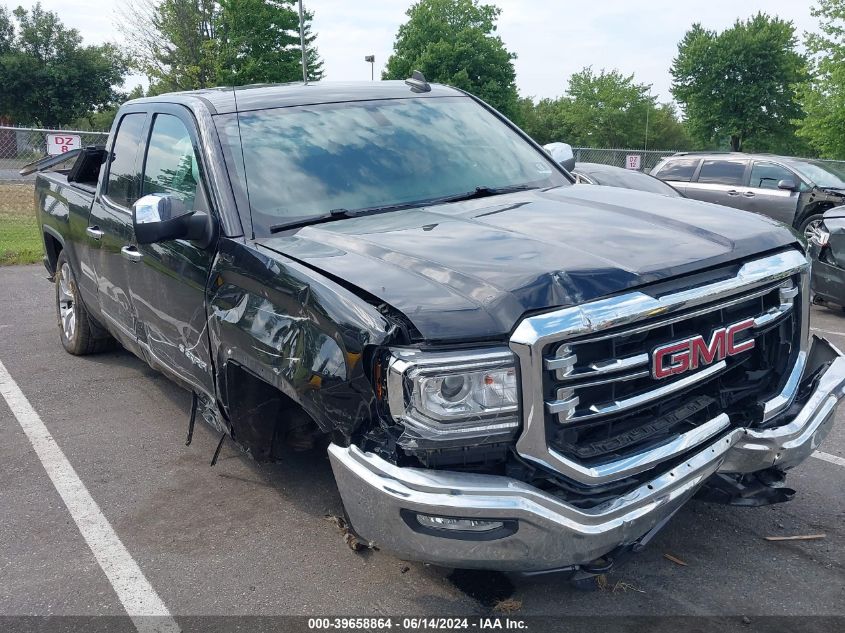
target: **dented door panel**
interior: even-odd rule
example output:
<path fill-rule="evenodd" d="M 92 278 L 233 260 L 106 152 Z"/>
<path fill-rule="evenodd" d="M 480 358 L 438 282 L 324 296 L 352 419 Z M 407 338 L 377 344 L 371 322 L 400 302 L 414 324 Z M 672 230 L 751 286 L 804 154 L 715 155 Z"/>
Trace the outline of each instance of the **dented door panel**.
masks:
<path fill-rule="evenodd" d="M 141 261 L 133 265 L 129 284 L 136 313 L 137 337 L 149 364 L 164 370 L 189 388 L 214 397 L 213 371 L 206 325 L 207 315 L 205 306 L 206 286 L 213 259 L 213 251 L 202 249 L 187 241 L 174 240 L 157 244 L 137 246 L 143 256 Z"/>

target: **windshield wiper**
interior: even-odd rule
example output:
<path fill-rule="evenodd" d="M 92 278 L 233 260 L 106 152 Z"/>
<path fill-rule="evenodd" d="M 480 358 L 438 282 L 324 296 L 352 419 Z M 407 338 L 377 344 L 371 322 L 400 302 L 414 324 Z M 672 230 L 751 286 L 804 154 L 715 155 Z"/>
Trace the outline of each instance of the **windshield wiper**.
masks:
<path fill-rule="evenodd" d="M 350 217 L 357 214 L 346 209 L 340 208 L 338 209 L 333 209 L 327 213 L 308 217 L 302 217 L 283 223 L 272 225 L 269 228 L 270 233 L 275 233 L 290 229 L 301 228 L 306 226 L 328 222 L 338 219 Z"/>
<path fill-rule="evenodd" d="M 521 191 L 536 189 L 537 187 L 526 185 L 513 185 L 515 186 L 500 187 L 496 188 L 484 186 L 477 186 L 474 190 L 437 199 L 437 202 L 456 202 L 468 200 L 477 199 L 506 194 Z"/>
<path fill-rule="evenodd" d="M 494 188 L 479 185 L 472 191 L 459 194 L 399 204 L 350 210 L 343 208 L 334 209 L 327 213 L 309 217 L 301 217 L 287 222 L 269 226 L 270 233 L 276 233 L 287 230 L 329 222 L 339 219 L 425 206 L 481 198 L 534 189 L 537 188 L 526 185 L 517 185 L 508 187 Z"/>
<path fill-rule="evenodd" d="M 325 214 L 292 220 L 289 222 L 273 225 L 269 227 L 270 233 L 277 233 L 286 230 L 324 223 L 339 219 L 379 213 L 421 206 L 426 203 L 418 202 L 412 202 L 376 207 L 370 207 L 352 210 L 343 208 L 334 209 Z"/>

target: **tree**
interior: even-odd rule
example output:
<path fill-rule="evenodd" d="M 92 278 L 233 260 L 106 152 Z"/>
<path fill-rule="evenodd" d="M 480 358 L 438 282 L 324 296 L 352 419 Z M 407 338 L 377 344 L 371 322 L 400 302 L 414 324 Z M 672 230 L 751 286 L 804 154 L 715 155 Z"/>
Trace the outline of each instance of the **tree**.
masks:
<path fill-rule="evenodd" d="M 4 10 L 0 10 L 0 85 L 4 86 L 0 94 L 0 113 L 19 123 L 33 124 L 64 125 L 89 112 L 107 109 L 122 97 L 115 87 L 122 85 L 127 69 L 126 61 L 113 45 L 83 46 L 81 37 L 75 29 L 66 28 L 55 13 L 44 10 L 37 2 L 30 11 L 18 6 L 11 16 Z"/>
<path fill-rule="evenodd" d="M 812 57 L 813 79 L 802 88 L 801 95 L 806 116 L 799 125 L 799 134 L 805 139 L 825 158 L 845 159 L 845 76 L 845 0 L 819 0 L 818 5 L 811 10 L 813 16 L 819 18 L 819 32 L 806 35 L 806 47 Z"/>
<path fill-rule="evenodd" d="M 301 79 L 301 48 L 298 30 L 299 15 L 293 0 L 136 0 L 128 4 L 119 23 L 119 28 L 131 42 L 129 51 L 134 67 L 149 78 L 153 94 L 177 90 L 189 90 L 220 85 L 242 85 L 251 83 L 295 81 Z M 304 19 L 309 80 L 319 80 L 322 76 L 322 62 L 314 45 L 316 36 L 311 33 L 312 14 L 306 11 Z"/>
<path fill-rule="evenodd" d="M 10 14 L 8 10 L 5 6 L 0 6 L 0 55 L 6 55 L 11 51 L 14 41 L 14 25 Z"/>
<path fill-rule="evenodd" d="M 292 0 L 222 0 L 218 31 L 223 47 L 218 64 L 217 78 L 220 83 L 238 85 L 262 82 L 282 82 L 298 80 L 302 77 L 298 10 L 294 10 Z M 312 13 L 305 11 L 303 20 L 306 49 L 306 64 L 309 81 L 317 81 L 323 77 L 322 62 L 314 45 L 316 38 L 311 32 Z"/>
<path fill-rule="evenodd" d="M 116 102 L 112 106 L 99 111 L 93 110 L 70 123 L 71 127 L 76 130 L 89 131 L 106 131 L 110 129 L 114 119 L 121 104 L 126 101 L 139 98 L 144 97 L 145 93 L 143 89 L 140 85 L 136 85 L 128 94 L 122 96 L 120 103 Z"/>
<path fill-rule="evenodd" d="M 496 21 L 502 10 L 493 5 L 480 4 L 479 0 L 419 0 L 407 10 L 408 21 L 400 26 L 394 44 L 394 51 L 388 60 L 382 79 L 406 79 L 415 70 L 421 71 L 428 80 L 448 84 L 475 94 L 509 117 L 517 116 L 519 110 L 513 61 L 517 56 L 507 50 L 501 38 L 496 34 Z"/>
<path fill-rule="evenodd" d="M 626 76 L 616 70 L 595 72 L 589 67 L 571 75 L 566 95 L 557 99 L 543 99 L 535 105 L 530 99 L 520 101 L 523 128 L 539 142 L 564 141 L 574 145 L 601 148 L 635 148 L 684 149 L 689 146 L 689 139 L 672 106 L 668 104 L 658 104 L 649 85 L 636 83 L 633 75 Z"/>
<path fill-rule="evenodd" d="M 793 23 L 760 13 L 746 21 L 736 21 L 732 27 L 720 33 L 704 29 L 700 24 L 694 24 L 678 45 L 678 54 L 670 68 L 673 79 L 672 93 L 684 109 L 688 128 L 695 140 L 704 145 L 729 141 L 731 150 L 740 151 L 746 141 L 753 141 L 758 150 L 764 138 L 769 142 L 794 136 L 796 127 L 794 121 L 802 117 L 802 111 L 796 99 L 797 89 L 807 78 L 806 59 L 796 51 L 796 39 Z"/>
<path fill-rule="evenodd" d="M 217 21 L 218 4 L 209 0 L 138 0 L 126 4 L 117 27 L 125 36 L 129 58 L 134 69 L 146 75 L 150 83 L 150 93 L 155 94 L 172 91 L 197 89 L 214 85 L 217 48 L 215 28 Z"/>

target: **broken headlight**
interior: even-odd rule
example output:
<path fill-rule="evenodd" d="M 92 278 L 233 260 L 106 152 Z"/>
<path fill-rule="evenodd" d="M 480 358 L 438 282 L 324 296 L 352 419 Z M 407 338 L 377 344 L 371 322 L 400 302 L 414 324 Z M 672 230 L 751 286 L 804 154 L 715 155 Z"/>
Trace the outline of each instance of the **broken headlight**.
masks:
<path fill-rule="evenodd" d="M 514 355 L 508 349 L 499 348 L 456 352 L 424 352 L 419 350 L 393 349 L 387 363 L 387 397 L 391 417 L 430 439 L 446 439 L 511 434 L 518 426 L 518 384 Z"/>

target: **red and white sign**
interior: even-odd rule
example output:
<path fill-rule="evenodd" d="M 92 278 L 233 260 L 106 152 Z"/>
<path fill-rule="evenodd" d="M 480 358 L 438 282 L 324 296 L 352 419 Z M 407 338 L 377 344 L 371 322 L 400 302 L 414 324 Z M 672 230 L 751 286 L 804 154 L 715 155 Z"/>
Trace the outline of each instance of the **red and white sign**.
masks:
<path fill-rule="evenodd" d="M 625 166 L 627 169 L 634 170 L 641 170 L 641 155 L 627 155 L 626 157 Z"/>
<path fill-rule="evenodd" d="M 49 155 L 59 155 L 75 149 L 82 149 L 81 136 L 77 135 L 54 133 L 46 133 L 47 151 Z"/>

